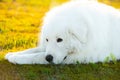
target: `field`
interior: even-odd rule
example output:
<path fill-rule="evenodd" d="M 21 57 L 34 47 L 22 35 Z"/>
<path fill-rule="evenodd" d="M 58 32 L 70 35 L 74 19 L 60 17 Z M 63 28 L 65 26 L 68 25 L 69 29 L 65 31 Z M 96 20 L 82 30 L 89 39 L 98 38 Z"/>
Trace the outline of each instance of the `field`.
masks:
<path fill-rule="evenodd" d="M 31 48 L 37 46 L 38 41 L 38 37 L 39 33 L 41 30 L 42 23 L 42 19 L 46 12 L 51 8 L 62 3 L 68 1 L 66 0 L 0 0 L 0 80 L 120 80 L 120 61 L 116 61 L 108 63 L 100 63 L 92 64 L 94 63 L 86 64 L 79 64 L 79 63 L 76 65 L 35 65 L 22 65 L 12 64 L 7 61 L 4 59 L 4 55 L 8 52 L 12 52 L 22 50 L 29 48 Z M 116 2 L 110 2 L 106 0 L 99 0 L 111 5 L 112 5 L 117 8 L 120 8 L 120 1 L 118 0 L 111 0 Z"/>

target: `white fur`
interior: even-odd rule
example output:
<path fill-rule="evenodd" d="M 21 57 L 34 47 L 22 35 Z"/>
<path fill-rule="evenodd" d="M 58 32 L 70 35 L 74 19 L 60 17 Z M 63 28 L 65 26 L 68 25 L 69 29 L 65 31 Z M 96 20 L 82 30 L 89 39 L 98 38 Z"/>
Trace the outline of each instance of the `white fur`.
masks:
<path fill-rule="evenodd" d="M 53 56 L 53 63 L 57 64 L 64 63 L 69 64 L 73 64 L 77 62 L 84 63 L 94 62 L 92 63 L 99 62 L 104 62 L 109 56 L 109 60 L 113 60 L 113 56 L 116 59 L 120 59 L 120 12 L 112 7 L 106 5 L 95 1 L 79 1 L 75 2 L 69 2 L 55 8 L 49 11 L 44 18 L 43 23 L 40 45 L 36 48 L 31 49 L 20 52 L 14 53 L 9 53 L 4 57 L 10 62 L 20 64 L 48 64 L 48 63 L 45 59 L 45 57 L 49 54 Z M 58 38 L 62 38 L 64 40 L 61 42 L 57 43 L 56 39 Z M 67 56 L 66 59 L 65 58 L 64 60 L 65 56 Z M 48 39 L 48 42 L 45 40 Z"/>

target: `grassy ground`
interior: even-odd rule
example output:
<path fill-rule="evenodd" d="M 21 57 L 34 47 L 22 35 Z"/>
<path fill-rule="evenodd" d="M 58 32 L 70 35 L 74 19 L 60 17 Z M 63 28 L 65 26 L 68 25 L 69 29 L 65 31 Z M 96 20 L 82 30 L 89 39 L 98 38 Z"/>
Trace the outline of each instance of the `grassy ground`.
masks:
<path fill-rule="evenodd" d="M 52 7 L 61 3 L 65 1 L 66 0 L 0 0 L 0 80 L 120 80 L 120 61 L 108 63 L 87 64 L 67 65 L 17 65 L 9 63 L 7 62 L 9 61 L 4 60 L 4 55 L 8 52 L 22 50 L 36 46 L 38 42 L 38 34 L 41 28 L 38 27 L 42 25 L 42 19 L 46 11 L 47 11 Z M 116 8 L 120 8 L 120 3 L 116 1 L 116 2 L 111 3 L 107 1 L 105 3 L 115 6 Z"/>

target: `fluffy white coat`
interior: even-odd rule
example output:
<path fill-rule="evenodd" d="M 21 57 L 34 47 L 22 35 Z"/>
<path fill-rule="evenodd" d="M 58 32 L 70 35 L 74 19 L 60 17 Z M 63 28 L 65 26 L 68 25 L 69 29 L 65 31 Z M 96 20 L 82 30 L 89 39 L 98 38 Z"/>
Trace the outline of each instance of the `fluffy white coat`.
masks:
<path fill-rule="evenodd" d="M 47 54 L 52 56 L 52 61 L 49 61 L 51 62 L 55 64 L 59 64 L 63 63 L 70 64 L 74 64 L 77 62 L 81 63 L 85 63 L 94 62 L 92 63 L 99 62 L 103 62 L 107 59 L 109 61 L 113 59 L 120 59 L 120 12 L 114 8 L 110 6 L 94 1 L 76 1 L 74 2 L 69 2 L 62 5 L 54 8 L 48 12 L 44 18 L 43 22 L 42 33 L 40 39 L 40 44 L 38 47 L 19 52 L 12 53 L 8 53 L 5 57 L 8 61 L 13 63 L 16 64 L 48 64 L 50 63 L 46 59 Z"/>

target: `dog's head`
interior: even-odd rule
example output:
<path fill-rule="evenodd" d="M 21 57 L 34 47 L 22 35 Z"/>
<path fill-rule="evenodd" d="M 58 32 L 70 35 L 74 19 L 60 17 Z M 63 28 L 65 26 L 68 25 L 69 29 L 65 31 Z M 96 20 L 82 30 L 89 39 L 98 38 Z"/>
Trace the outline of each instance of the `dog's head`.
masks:
<path fill-rule="evenodd" d="M 44 26 L 43 30 L 42 34 L 43 32 L 42 36 L 43 44 L 45 45 L 46 57 L 45 56 L 46 61 L 50 62 L 48 63 L 53 63 L 58 64 L 63 63 L 67 57 L 71 55 L 71 54 L 75 54 L 80 53 L 80 50 L 82 50 L 82 46 L 87 42 L 87 28 L 85 27 L 76 26 L 76 25 L 74 26 L 58 25 L 57 28 L 55 24 L 51 27 L 50 28 L 51 24 L 48 28 L 48 26 Z"/>
<path fill-rule="evenodd" d="M 52 13 L 51 15 L 50 13 L 46 16 L 44 20 L 42 32 L 42 37 L 41 35 L 42 41 L 41 39 L 42 43 L 40 44 L 44 45 L 46 53 L 46 57 L 45 58 L 49 63 L 53 63 L 58 64 L 63 62 L 69 55 L 74 54 L 80 53 L 80 50 L 82 50 L 82 46 L 87 42 L 87 24 L 83 21 L 85 20 L 81 19 L 76 15 L 66 14 L 65 10 L 63 13 L 60 13 L 56 12 L 59 14 Z M 65 11 L 65 15 L 64 13 Z"/>

